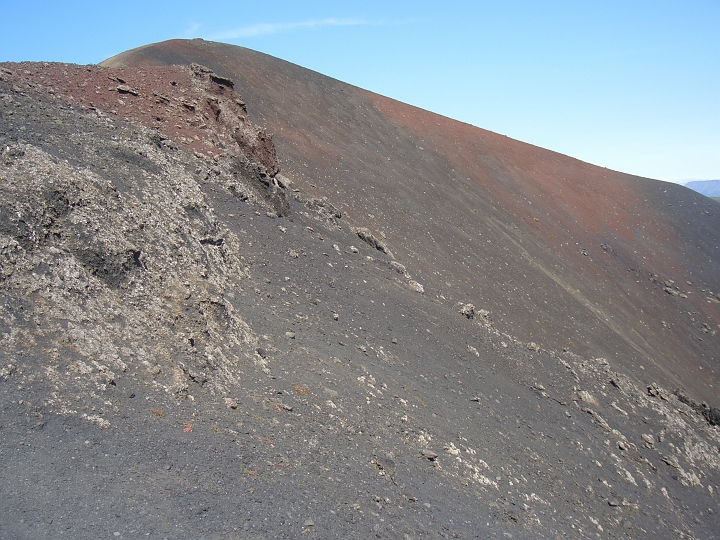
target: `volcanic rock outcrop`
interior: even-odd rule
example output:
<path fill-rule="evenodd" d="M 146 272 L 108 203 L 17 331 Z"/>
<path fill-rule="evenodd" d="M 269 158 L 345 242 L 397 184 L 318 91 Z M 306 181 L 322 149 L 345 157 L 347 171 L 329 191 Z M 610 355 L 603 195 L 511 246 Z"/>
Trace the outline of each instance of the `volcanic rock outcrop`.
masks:
<path fill-rule="evenodd" d="M 683 188 L 610 171 L 422 111 L 243 48 L 195 40 L 166 42 L 131 51 L 95 67 L 54 64 L 0 64 L 0 452 L 0 537 L 7 538 L 331 538 L 717 537 L 720 479 L 717 377 L 720 224 L 715 203 Z"/>

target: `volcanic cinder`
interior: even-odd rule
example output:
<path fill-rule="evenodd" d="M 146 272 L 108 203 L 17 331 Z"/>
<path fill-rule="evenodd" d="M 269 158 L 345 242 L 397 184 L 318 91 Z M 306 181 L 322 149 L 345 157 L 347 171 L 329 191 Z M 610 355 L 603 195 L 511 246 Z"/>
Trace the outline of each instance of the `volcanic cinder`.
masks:
<path fill-rule="evenodd" d="M 717 537 L 720 481 L 720 371 L 720 222 L 717 203 L 680 186 L 611 171 L 394 101 L 257 52 L 202 40 L 175 40 L 130 50 L 96 66 L 38 63 L 0 64 L 0 451 L 2 456 L 0 534 L 4 538 L 110 537 L 235 538 L 360 538 Z"/>

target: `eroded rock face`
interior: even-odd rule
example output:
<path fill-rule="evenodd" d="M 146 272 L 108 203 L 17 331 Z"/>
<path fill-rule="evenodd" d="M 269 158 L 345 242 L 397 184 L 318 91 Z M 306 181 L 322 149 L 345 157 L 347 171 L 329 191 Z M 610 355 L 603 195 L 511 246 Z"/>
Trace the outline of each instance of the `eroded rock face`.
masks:
<path fill-rule="evenodd" d="M 241 259 L 237 234 L 224 227 L 203 192 L 203 184 L 215 184 L 239 207 L 250 201 L 285 216 L 290 212 L 283 190 L 271 182 L 279 169 L 271 140 L 248 120 L 244 104 L 232 90 L 232 83 L 199 66 L 135 73 L 130 85 L 116 71 L 89 67 L 27 64 L 24 69 L 6 70 L 2 96 L 4 127 L 2 138 L 0 178 L 0 223 L 3 289 L 12 300 L 3 311 L 4 328 L 12 328 L 12 338 L 5 342 L 5 352 L 10 359 L 25 342 L 49 347 L 51 362 L 43 369 L 56 388 L 52 399 L 59 410 L 72 410 L 73 396 L 105 389 L 119 371 L 149 369 L 154 383 L 174 393 L 185 392 L 187 377 L 224 393 L 232 382 L 239 358 L 252 358 L 258 341 L 223 293 L 238 288 L 247 271 Z M 144 127 L 162 116 L 184 133 L 177 143 L 159 131 Z M 102 111 L 95 87 L 113 96 L 120 111 Z M 39 317 L 54 322 L 37 328 L 21 324 Z M 222 160 L 211 160 L 209 147 L 226 150 Z M 188 136 L 186 126 L 197 128 L 204 137 Z M 49 89 L 30 81 L 54 81 Z M 195 149 L 197 142 L 205 144 L 206 155 Z M 133 124 L 111 120 L 121 114 Z M 73 93 L 75 86 L 92 90 Z M 98 321 L 109 321 L 101 329 Z M 19 84 L 33 95 L 20 91 Z"/>
<path fill-rule="evenodd" d="M 19 91 L 29 91 L 52 99 L 63 98 L 77 108 L 91 110 L 115 120 L 135 123 L 157 131 L 152 140 L 158 145 L 179 145 L 205 157 L 230 157 L 241 156 L 264 167 L 267 175 L 274 177 L 280 169 L 272 136 L 249 120 L 245 103 L 233 88 L 233 82 L 198 64 L 188 66 L 150 67 L 142 70 L 48 63 L 39 64 L 27 63 L 23 64 L 0 64 L 5 82 Z M 125 159 L 137 161 L 131 152 Z M 4 100 L 13 100 L 8 94 Z"/>
<path fill-rule="evenodd" d="M 112 71 L 93 67 L 24 65 L 3 67 L 0 94 L 0 446 L 4 466 L 0 475 L 0 537 L 55 538 L 59 529 L 76 538 L 165 536 L 369 538 L 621 536 L 644 538 L 680 535 L 711 538 L 719 530 L 720 428 L 713 424 L 713 404 L 699 405 L 684 395 L 621 373 L 620 360 L 584 357 L 498 329 L 490 312 L 411 278 L 421 274 L 413 260 L 394 260 L 386 244 L 369 229 L 349 225 L 330 200 L 309 196 L 275 171 L 266 138 L 236 137 L 238 133 L 258 134 L 231 93 L 232 81 L 199 67 Z M 157 130 L 154 121 L 181 128 Z"/>

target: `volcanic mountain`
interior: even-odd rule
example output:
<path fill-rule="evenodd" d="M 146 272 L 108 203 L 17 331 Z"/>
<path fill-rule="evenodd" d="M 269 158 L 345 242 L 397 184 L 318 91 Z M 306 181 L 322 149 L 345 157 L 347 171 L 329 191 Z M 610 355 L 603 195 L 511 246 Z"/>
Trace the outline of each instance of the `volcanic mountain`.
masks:
<path fill-rule="evenodd" d="M 406 105 L 249 49 L 201 40 L 173 40 L 125 52 L 96 66 L 38 63 L 0 64 L 0 450 L 5 465 L 1 476 L 0 535 L 9 538 L 171 537 L 176 538 L 360 538 L 717 537 L 720 481 L 720 365 L 720 222 L 716 203 L 681 186 L 615 172 Z"/>
<path fill-rule="evenodd" d="M 720 221 L 716 205 L 682 187 L 611 171 L 465 124 L 365 91 L 269 56 L 236 46 L 194 40 L 165 42 L 133 50 L 104 61 L 103 66 L 122 67 L 200 63 L 235 81 L 237 91 L 250 103 L 255 118 L 272 133 L 285 174 L 315 196 L 326 197 L 354 224 L 369 227 L 386 237 L 389 246 L 427 288 L 428 297 L 469 301 L 492 312 L 498 327 L 540 347 L 618 359 L 631 370 L 644 369 L 650 379 L 686 389 L 700 399 L 718 401 L 720 385 L 720 340 L 711 334 L 719 329 L 720 257 Z"/>

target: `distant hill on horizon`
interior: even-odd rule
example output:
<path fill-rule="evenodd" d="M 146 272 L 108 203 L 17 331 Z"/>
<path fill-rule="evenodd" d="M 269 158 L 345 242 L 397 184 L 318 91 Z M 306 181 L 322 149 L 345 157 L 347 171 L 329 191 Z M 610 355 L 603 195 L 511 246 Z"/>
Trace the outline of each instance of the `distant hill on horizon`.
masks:
<path fill-rule="evenodd" d="M 691 181 L 686 183 L 685 186 L 697 192 L 709 197 L 720 197 L 720 179 L 715 180 Z"/>

